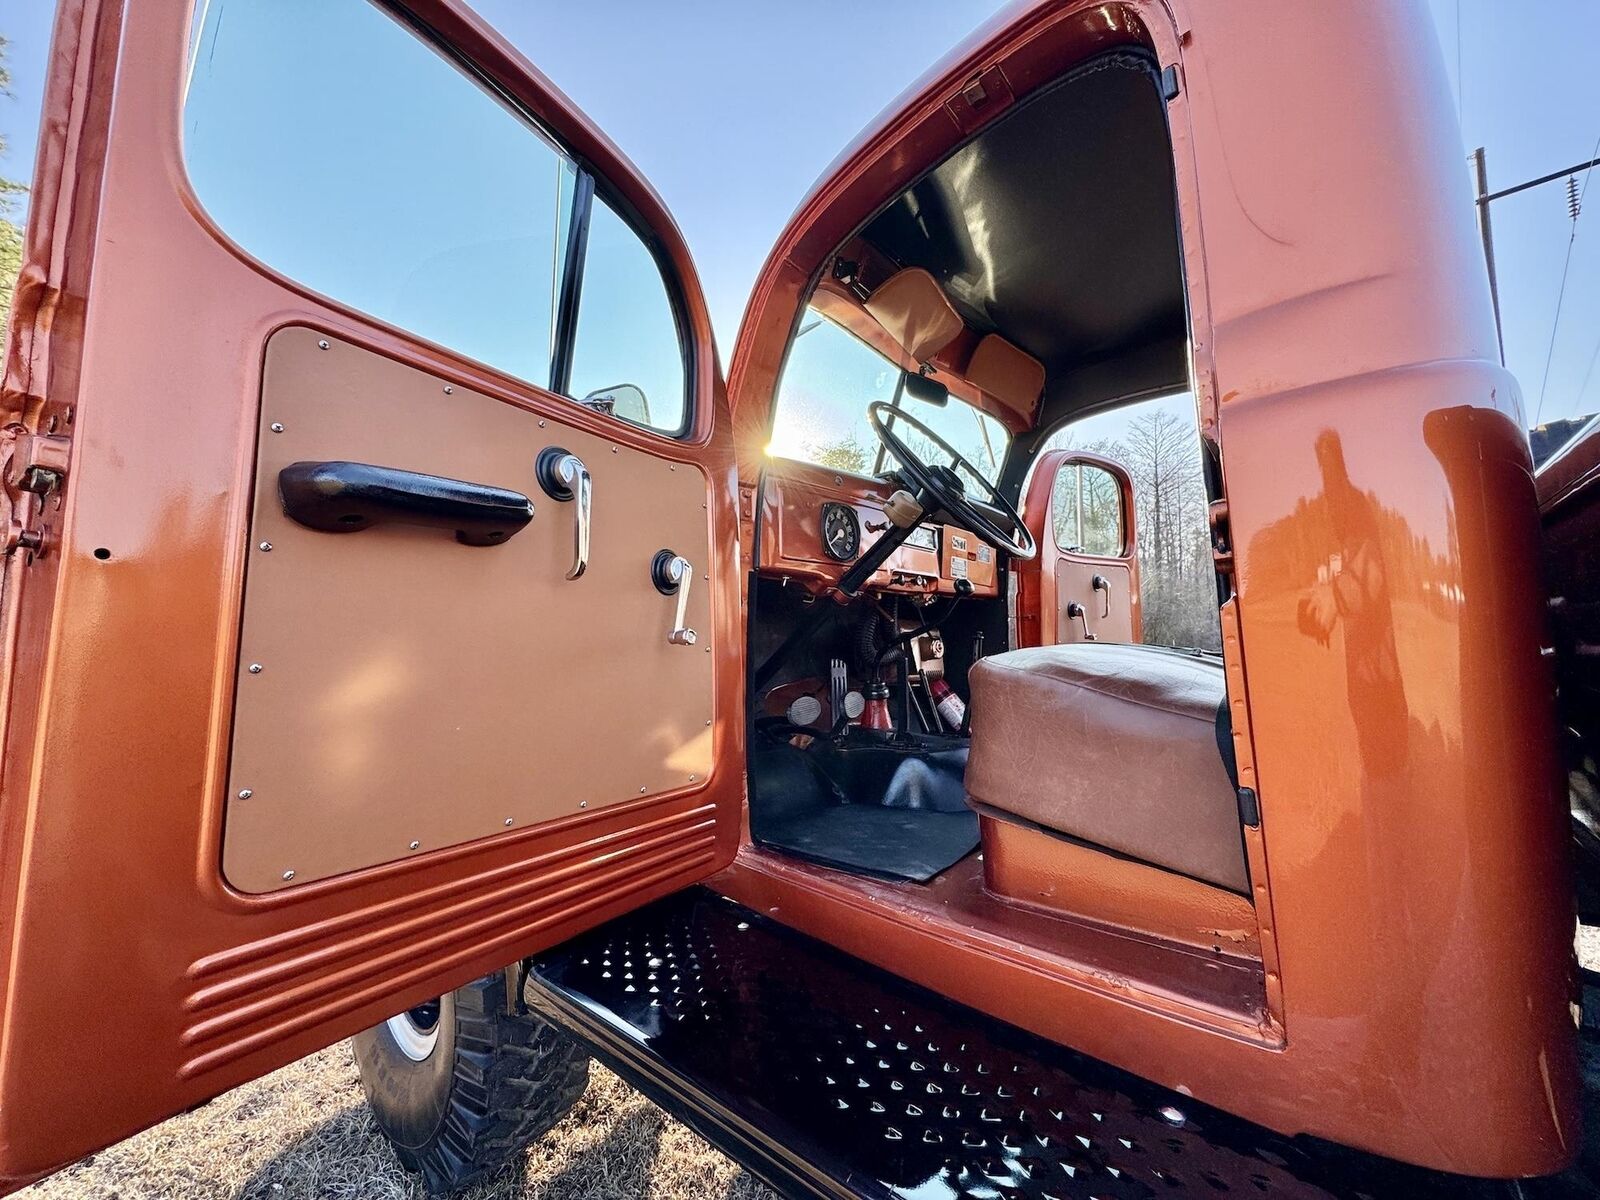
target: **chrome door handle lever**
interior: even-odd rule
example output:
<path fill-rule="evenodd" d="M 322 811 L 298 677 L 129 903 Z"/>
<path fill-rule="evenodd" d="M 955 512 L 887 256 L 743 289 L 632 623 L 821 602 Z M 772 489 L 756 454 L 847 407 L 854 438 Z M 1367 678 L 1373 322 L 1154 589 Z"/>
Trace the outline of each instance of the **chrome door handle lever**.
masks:
<path fill-rule="evenodd" d="M 1092 578 L 1092 586 L 1095 591 L 1104 593 L 1102 619 L 1108 619 L 1110 615 L 1111 603 L 1111 584 L 1108 578 L 1100 574 L 1095 574 Z"/>
<path fill-rule="evenodd" d="M 687 559 L 669 549 L 663 549 L 654 556 L 651 567 L 651 578 L 654 585 L 663 595 L 676 595 L 675 613 L 667 639 L 669 644 L 692 646 L 697 642 L 697 632 L 686 626 L 686 611 L 693 573 L 693 566 Z"/>
<path fill-rule="evenodd" d="M 588 469 L 578 456 L 560 447 L 552 446 L 541 451 L 536 462 L 536 476 L 545 493 L 557 501 L 576 500 L 574 556 L 573 565 L 566 575 L 567 580 L 576 580 L 585 573 L 589 561 L 592 497 L 592 480 Z"/>

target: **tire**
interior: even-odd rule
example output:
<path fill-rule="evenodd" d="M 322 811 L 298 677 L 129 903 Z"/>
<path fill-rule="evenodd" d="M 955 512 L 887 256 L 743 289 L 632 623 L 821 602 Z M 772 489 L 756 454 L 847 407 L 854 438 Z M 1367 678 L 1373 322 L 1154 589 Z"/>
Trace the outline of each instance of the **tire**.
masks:
<path fill-rule="evenodd" d="M 587 1084 L 589 1059 L 576 1043 L 549 1023 L 527 1013 L 507 1014 L 506 976 L 503 972 L 480 979 L 440 998 L 434 1009 L 424 1006 L 360 1033 L 351 1041 L 363 1088 L 375 1121 L 407 1169 L 420 1175 L 429 1194 L 445 1195 L 497 1169 L 563 1117 L 582 1095 Z"/>

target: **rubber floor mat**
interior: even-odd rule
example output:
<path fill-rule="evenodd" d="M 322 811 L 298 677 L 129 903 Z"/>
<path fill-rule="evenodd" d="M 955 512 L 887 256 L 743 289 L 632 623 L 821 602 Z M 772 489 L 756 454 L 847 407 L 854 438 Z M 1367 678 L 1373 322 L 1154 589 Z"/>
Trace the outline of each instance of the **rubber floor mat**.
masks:
<path fill-rule="evenodd" d="M 849 804 L 820 804 L 816 807 L 761 821 L 758 842 L 816 862 L 888 878 L 926 882 L 976 849 L 980 839 L 978 816 L 970 811 L 951 813 Z"/>

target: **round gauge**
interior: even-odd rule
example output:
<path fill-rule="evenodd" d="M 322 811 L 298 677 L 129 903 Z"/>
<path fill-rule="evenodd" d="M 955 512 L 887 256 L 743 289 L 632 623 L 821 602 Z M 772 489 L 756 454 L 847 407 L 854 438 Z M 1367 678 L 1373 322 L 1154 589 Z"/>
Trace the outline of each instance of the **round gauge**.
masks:
<path fill-rule="evenodd" d="M 822 506 L 821 523 L 822 541 L 825 552 L 836 561 L 845 562 L 853 560 L 860 552 L 861 532 L 858 518 L 852 506 L 839 503 L 827 503 Z"/>

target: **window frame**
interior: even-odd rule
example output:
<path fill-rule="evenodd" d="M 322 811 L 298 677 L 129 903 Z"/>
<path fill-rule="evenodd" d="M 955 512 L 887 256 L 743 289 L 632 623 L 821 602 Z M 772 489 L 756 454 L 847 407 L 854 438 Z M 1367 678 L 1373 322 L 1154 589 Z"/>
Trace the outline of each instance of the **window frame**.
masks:
<path fill-rule="evenodd" d="M 602 414 L 629 426 L 672 440 L 688 439 L 696 424 L 695 380 L 696 352 L 681 280 L 663 258 L 658 240 L 623 196 L 581 158 L 557 142 L 558 149 L 572 163 L 577 174 L 573 192 L 573 211 L 568 227 L 555 321 L 548 391 L 582 405 L 582 399 L 568 392 L 576 347 L 583 279 L 589 258 L 588 238 L 595 199 L 602 200 L 640 241 L 660 275 L 678 341 L 683 368 L 682 383 L 683 415 L 678 426 L 670 429 L 631 420 L 614 412 Z"/>

